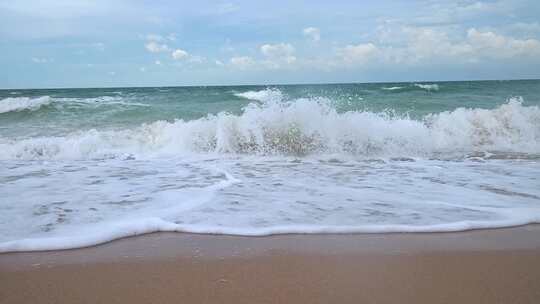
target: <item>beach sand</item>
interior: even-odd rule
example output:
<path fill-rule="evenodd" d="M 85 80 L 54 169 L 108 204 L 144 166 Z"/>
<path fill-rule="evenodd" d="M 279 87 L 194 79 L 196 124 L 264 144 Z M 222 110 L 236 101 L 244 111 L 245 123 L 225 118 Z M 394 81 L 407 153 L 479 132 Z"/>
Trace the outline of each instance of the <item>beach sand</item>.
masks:
<path fill-rule="evenodd" d="M 531 225 L 515 228 L 448 233 L 400 234 L 306 235 L 287 235 L 264 237 L 247 237 L 169 233 L 158 233 L 128 238 L 89 248 L 59 251 L 0 254 L 0 303 L 431 303 L 513 303 L 540 303 L 540 225 Z"/>

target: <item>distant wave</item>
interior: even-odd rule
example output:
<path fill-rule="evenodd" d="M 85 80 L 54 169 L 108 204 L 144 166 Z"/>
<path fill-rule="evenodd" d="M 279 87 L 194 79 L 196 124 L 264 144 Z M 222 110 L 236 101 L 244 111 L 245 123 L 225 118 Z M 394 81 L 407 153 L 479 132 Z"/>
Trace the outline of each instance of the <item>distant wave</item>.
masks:
<path fill-rule="evenodd" d="M 60 108 L 64 106 L 75 105 L 92 106 L 90 107 L 115 105 L 126 106 L 130 106 L 149 107 L 150 105 L 141 103 L 125 101 L 122 97 L 101 96 L 85 98 L 77 98 L 61 97 L 57 98 L 48 96 L 42 96 L 33 98 L 27 97 L 11 97 L 0 100 L 0 114 L 4 113 L 26 111 L 35 111 L 40 109 L 45 106 L 53 104 L 58 106 Z"/>
<path fill-rule="evenodd" d="M 263 102 L 282 101 L 284 97 L 283 93 L 280 91 L 281 90 L 268 88 L 268 89 L 256 91 L 250 91 L 239 93 L 235 93 L 236 96 L 239 97 L 247 99 L 261 101 Z"/>
<path fill-rule="evenodd" d="M 66 103 L 69 102 L 90 105 L 94 106 L 109 105 L 114 105 L 137 106 L 148 107 L 151 105 L 141 103 L 124 101 L 126 100 L 120 96 L 97 96 L 99 97 L 77 98 L 55 98 L 55 100 Z"/>
<path fill-rule="evenodd" d="M 156 153 L 172 154 L 209 152 L 216 153 L 231 153 L 301 155 L 333 153 L 365 156 L 396 157 L 407 156 L 460 155 L 480 151 L 490 151 L 528 153 L 540 153 L 540 109 L 536 106 L 523 106 L 520 98 L 512 98 L 506 103 L 492 110 L 459 108 L 453 111 L 427 115 L 419 120 L 389 114 L 361 111 L 337 112 L 330 100 L 303 98 L 287 101 L 281 100 L 282 93 L 276 89 L 238 93 L 263 102 L 248 104 L 240 116 L 224 112 L 191 121 L 178 120 L 174 122 L 159 121 L 132 129 L 113 131 L 101 131 L 93 130 L 75 133 L 62 137 L 45 137 L 15 140 L 0 139 L 0 159 L 77 159 L 121 156 L 126 154 L 149 155 Z"/>
<path fill-rule="evenodd" d="M 37 110 L 43 106 L 50 104 L 53 100 L 48 96 L 43 96 L 35 98 L 23 97 L 13 97 L 7 98 L 0 100 L 0 113 L 17 112 L 26 110 L 33 111 Z"/>
<path fill-rule="evenodd" d="M 440 91 L 440 86 L 437 84 L 421 84 L 415 83 L 410 85 L 404 86 L 400 86 L 382 87 L 381 90 L 392 92 L 402 92 L 420 90 L 424 90 L 430 92 Z"/>
<path fill-rule="evenodd" d="M 85 103 L 108 103 L 123 100 L 123 98 L 119 96 L 98 96 L 96 97 L 91 97 L 83 98 L 79 97 L 73 98 L 68 97 L 56 98 L 57 100 L 62 101 L 67 101 Z"/>
<path fill-rule="evenodd" d="M 404 89 L 406 87 L 399 86 L 395 86 L 393 87 L 383 87 L 382 90 L 392 91 Z"/>
<path fill-rule="evenodd" d="M 429 91 L 439 91 L 439 87 L 440 88 L 438 84 L 419 84 L 415 83 L 414 86 L 415 86 L 422 89 Z"/>

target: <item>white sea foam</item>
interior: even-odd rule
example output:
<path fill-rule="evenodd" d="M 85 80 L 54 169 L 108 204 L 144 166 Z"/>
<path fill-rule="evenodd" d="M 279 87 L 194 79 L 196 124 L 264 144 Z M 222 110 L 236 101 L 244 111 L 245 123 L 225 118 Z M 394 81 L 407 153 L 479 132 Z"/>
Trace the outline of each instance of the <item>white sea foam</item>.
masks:
<path fill-rule="evenodd" d="M 378 162 L 374 161 L 297 160 L 284 158 L 250 157 L 224 157 L 217 159 L 210 155 L 202 158 L 174 158 L 147 160 L 114 160 L 74 162 L 7 163 L 11 170 L 0 170 L 0 180 L 9 184 L 1 188 L 5 202 L 16 200 L 16 204 L 0 204 L 0 252 L 65 249 L 89 246 L 128 236 L 158 231 L 171 231 L 255 236 L 288 233 L 373 233 L 396 232 L 436 232 L 513 226 L 540 222 L 540 188 L 534 186 L 539 163 L 498 161 L 488 164 L 473 162 L 454 162 L 431 160 Z"/>
<path fill-rule="evenodd" d="M 226 188 L 240 181 L 219 169 L 196 168 L 207 175 L 198 181 L 192 178 L 189 183 L 170 189 L 160 189 L 159 180 L 165 179 L 170 172 L 162 175 L 156 180 L 144 175 L 133 177 L 134 181 L 146 181 L 137 191 L 131 191 L 112 177 L 104 184 L 98 185 L 107 200 L 101 201 L 95 199 L 96 194 L 82 188 L 83 196 L 68 192 L 65 185 L 50 186 L 50 198 L 65 198 L 65 200 L 54 202 L 50 205 L 44 204 L 35 207 L 27 200 L 37 195 L 30 190 L 22 195 L 20 203 L 6 210 L 0 217 L 0 226 L 4 234 L 0 234 L 0 252 L 12 251 L 64 249 L 82 247 L 101 243 L 123 237 L 158 231 L 172 231 L 179 226 L 173 222 L 174 217 L 210 202 L 215 196 L 218 190 Z M 80 177 L 86 177 L 83 172 L 72 171 L 72 186 L 82 181 Z M 22 215 L 32 222 L 9 223 L 14 218 L 18 218 Z M 91 169 L 93 173 L 110 171 L 111 167 L 107 168 L 98 166 Z M 24 234 L 38 237 L 4 241 Z M 174 178 L 183 177 L 182 172 L 174 172 Z M 184 167 L 184 175 L 193 174 Z M 14 193 L 7 190 L 4 195 L 9 196 Z M 67 217 L 74 212 L 77 213 L 76 217 Z M 151 203 L 144 204 L 150 200 L 147 196 L 152 196 Z M 159 189 L 158 193 L 151 194 L 155 189 Z M 34 214 L 24 214 L 30 211 Z M 182 167 L 174 169 L 180 171 Z"/>
<path fill-rule="evenodd" d="M 48 96 L 43 96 L 41 97 L 32 98 L 26 97 L 13 97 L 7 98 L 0 100 L 0 113 L 16 112 L 25 110 L 32 111 L 36 110 L 43 106 L 50 104 L 53 100 Z"/>
<path fill-rule="evenodd" d="M 264 102 L 260 104 L 250 103 L 241 115 L 222 113 L 195 120 L 170 122 L 160 121 L 131 129 L 115 131 L 103 131 L 93 130 L 74 133 L 63 137 L 45 137 L 25 139 L 12 139 L 0 138 L 0 159 L 81 159 L 104 158 L 127 154 L 141 156 L 200 152 L 285 155 L 342 154 L 369 157 L 432 157 L 436 155 L 452 155 L 461 156 L 469 153 L 490 151 L 540 154 L 540 110 L 537 106 L 523 107 L 521 99 L 511 99 L 506 103 L 494 109 L 470 109 L 460 108 L 453 111 L 427 115 L 421 120 L 381 113 L 351 111 L 340 114 L 331 106 L 331 102 L 320 99 L 299 99 L 288 102 L 273 101 L 277 93 L 266 90 L 258 95 Z"/>
<path fill-rule="evenodd" d="M 383 226 L 379 225 L 365 226 L 318 226 L 302 225 L 276 226 L 264 228 L 239 228 L 218 226 L 182 225 L 156 218 L 133 219 L 125 222 L 119 221 L 86 227 L 77 227 L 77 234 L 73 233 L 63 236 L 31 238 L 9 241 L 0 244 L 0 253 L 5 252 L 40 251 L 59 250 L 88 247 L 112 241 L 117 239 L 156 232 L 180 232 L 206 234 L 249 236 L 264 236 L 284 234 L 332 234 L 355 233 L 401 233 L 452 232 L 479 229 L 513 227 L 540 222 L 540 217 L 523 216 L 522 218 L 511 219 L 498 221 L 463 221 L 454 223 L 422 226 L 400 225 L 391 225 Z"/>

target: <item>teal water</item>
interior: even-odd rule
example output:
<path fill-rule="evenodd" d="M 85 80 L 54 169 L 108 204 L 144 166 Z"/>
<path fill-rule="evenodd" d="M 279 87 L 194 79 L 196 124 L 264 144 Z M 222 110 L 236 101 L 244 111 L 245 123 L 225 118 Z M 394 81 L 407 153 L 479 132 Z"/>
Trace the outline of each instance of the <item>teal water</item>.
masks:
<path fill-rule="evenodd" d="M 540 80 L 504 81 L 250 86 L 21 90 L 0 90 L 0 252 L 74 248 L 93 245 L 128 236 L 157 231 L 169 231 L 257 236 L 284 233 L 345 233 L 434 232 L 513 226 L 540 222 Z"/>
<path fill-rule="evenodd" d="M 135 126 L 160 120 L 171 121 L 178 119 L 191 120 L 222 112 L 240 114 L 243 108 L 254 100 L 238 96 L 239 93 L 272 89 L 278 90 L 282 93 L 281 102 L 300 98 L 327 99 L 338 112 L 352 111 L 391 112 L 398 115 L 407 115 L 415 119 L 420 119 L 427 114 L 453 110 L 460 107 L 471 108 L 493 109 L 507 102 L 512 97 L 522 97 L 524 106 L 540 104 L 540 80 L 519 80 L 517 81 L 479 81 L 420 83 L 388 83 L 297 85 L 210 87 L 113 88 L 26 90 L 0 90 L 0 136 L 8 137 L 21 136 L 58 135 L 76 131 L 93 129 L 102 130 L 118 129 Z M 46 96 L 50 97 L 49 103 L 38 108 L 24 107 L 20 109 L 4 112 L 2 106 L 7 100 L 22 97 L 37 98 Z M 417 85 L 428 85 L 424 89 Z"/>

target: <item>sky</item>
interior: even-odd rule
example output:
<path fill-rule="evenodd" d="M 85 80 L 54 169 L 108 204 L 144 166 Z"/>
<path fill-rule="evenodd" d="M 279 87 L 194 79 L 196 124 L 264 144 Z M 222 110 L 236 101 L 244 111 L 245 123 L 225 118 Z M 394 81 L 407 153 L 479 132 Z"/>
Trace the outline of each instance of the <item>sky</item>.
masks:
<path fill-rule="evenodd" d="M 540 0 L 449 1 L 428 0 L 424 1 L 339 1 L 244 1 L 56 0 L 0 0 L 0 88 L 106 87 L 312 83 L 419 81 L 540 78 Z"/>

